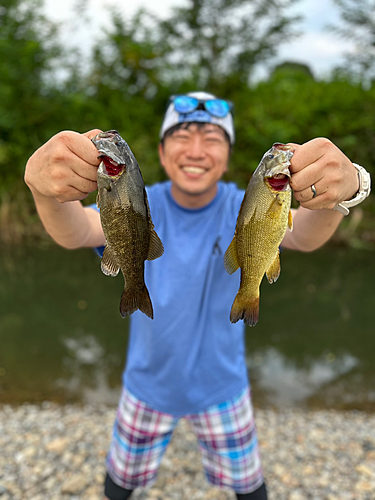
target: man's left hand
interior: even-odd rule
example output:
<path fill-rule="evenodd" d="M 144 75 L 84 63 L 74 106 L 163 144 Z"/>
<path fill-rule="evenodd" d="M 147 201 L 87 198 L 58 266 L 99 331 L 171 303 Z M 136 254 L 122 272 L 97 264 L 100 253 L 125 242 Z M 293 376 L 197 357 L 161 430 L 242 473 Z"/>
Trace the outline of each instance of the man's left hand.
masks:
<path fill-rule="evenodd" d="M 290 170 L 292 174 L 290 184 L 294 192 L 294 197 L 304 207 L 310 209 L 331 209 L 339 203 L 345 200 L 350 200 L 357 192 L 359 188 L 359 182 L 356 169 L 350 160 L 346 157 L 342 151 L 333 144 L 330 140 L 323 138 L 316 138 L 302 145 L 288 143 L 295 148 L 295 152 L 291 160 Z M 316 196 L 313 198 L 314 190 L 311 186 L 315 186 Z"/>

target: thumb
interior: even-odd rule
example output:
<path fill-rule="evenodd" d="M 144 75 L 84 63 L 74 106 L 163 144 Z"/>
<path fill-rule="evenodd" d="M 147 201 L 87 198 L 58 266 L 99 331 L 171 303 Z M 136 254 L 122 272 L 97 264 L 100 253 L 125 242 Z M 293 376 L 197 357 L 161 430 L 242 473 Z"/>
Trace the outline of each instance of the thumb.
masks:
<path fill-rule="evenodd" d="M 294 149 L 295 152 L 302 146 L 296 143 L 288 143 L 285 145 L 290 146 Z"/>
<path fill-rule="evenodd" d="M 295 156 L 298 151 L 301 147 L 302 146 L 296 143 L 287 143 L 287 145 L 292 147 L 294 151 L 293 152 L 293 156 L 290 161 L 290 170 L 293 176 L 296 172 L 300 169 L 296 168 L 295 161 Z"/>
<path fill-rule="evenodd" d="M 102 132 L 102 130 L 98 129 L 95 129 L 91 130 L 82 134 L 83 135 L 91 140 L 93 138 L 98 134 Z"/>

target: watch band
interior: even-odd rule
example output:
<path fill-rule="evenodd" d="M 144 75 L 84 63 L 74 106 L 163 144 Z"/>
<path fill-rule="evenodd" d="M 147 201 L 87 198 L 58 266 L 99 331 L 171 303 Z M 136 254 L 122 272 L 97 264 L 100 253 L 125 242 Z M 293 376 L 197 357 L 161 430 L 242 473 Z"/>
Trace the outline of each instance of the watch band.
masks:
<path fill-rule="evenodd" d="M 345 216 L 349 214 L 349 208 L 358 205 L 368 197 L 371 191 L 371 178 L 369 173 L 361 166 L 353 162 L 354 167 L 356 168 L 359 180 L 359 189 L 355 197 L 347 201 L 343 201 L 335 206 L 334 209 L 345 215 Z"/>

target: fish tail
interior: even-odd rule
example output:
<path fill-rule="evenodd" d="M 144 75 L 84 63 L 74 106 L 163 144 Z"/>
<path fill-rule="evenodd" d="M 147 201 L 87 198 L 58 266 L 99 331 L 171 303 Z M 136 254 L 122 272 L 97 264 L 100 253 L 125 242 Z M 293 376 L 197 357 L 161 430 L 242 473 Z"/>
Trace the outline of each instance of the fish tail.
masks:
<path fill-rule="evenodd" d="M 233 324 L 242 319 L 250 326 L 254 326 L 258 322 L 259 314 L 259 295 L 250 297 L 244 293 L 240 290 L 239 290 L 234 300 L 231 311 L 230 316 L 230 320 Z"/>
<path fill-rule="evenodd" d="M 130 315 L 138 309 L 152 319 L 153 319 L 153 309 L 151 301 L 147 287 L 146 288 L 145 284 L 141 290 L 136 290 L 128 288 L 125 288 L 123 292 L 121 297 L 120 308 L 120 312 L 123 318 L 128 315 Z"/>

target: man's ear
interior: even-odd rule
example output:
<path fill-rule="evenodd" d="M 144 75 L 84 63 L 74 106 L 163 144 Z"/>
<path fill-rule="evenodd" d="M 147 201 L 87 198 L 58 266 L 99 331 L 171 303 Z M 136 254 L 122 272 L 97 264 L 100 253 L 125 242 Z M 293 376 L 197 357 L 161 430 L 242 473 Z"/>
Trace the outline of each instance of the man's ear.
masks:
<path fill-rule="evenodd" d="M 160 142 L 158 146 L 159 160 L 162 167 L 164 168 L 164 151 L 163 144 Z"/>

